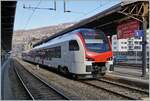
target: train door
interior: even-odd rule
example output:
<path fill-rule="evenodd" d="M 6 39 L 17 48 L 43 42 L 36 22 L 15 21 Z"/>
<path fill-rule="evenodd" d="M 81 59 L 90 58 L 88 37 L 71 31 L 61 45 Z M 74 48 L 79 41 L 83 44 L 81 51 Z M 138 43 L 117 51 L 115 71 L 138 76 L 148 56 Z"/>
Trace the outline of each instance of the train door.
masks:
<path fill-rule="evenodd" d="M 75 73 L 77 70 L 77 65 L 78 63 L 76 62 L 80 61 L 80 57 L 79 59 L 80 55 L 79 51 L 80 53 L 79 49 L 79 45 L 77 41 L 75 40 L 70 40 L 69 43 L 69 50 L 68 54 L 69 52 L 68 57 L 68 63 L 69 61 L 71 71 L 73 71 Z"/>
<path fill-rule="evenodd" d="M 45 50 L 41 50 L 41 64 L 45 65 L 44 64 L 45 52 Z"/>

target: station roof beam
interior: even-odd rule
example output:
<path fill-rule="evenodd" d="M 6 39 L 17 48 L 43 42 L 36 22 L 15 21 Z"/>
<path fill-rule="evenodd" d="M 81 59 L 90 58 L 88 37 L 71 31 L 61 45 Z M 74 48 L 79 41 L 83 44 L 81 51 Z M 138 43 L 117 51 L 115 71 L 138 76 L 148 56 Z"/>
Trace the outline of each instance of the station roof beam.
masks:
<path fill-rule="evenodd" d="M 14 21 L 15 17 L 16 3 L 18 2 L 14 1 L 1 1 L 1 42 L 2 50 L 9 51 L 11 50 L 12 39 L 13 31 Z"/>

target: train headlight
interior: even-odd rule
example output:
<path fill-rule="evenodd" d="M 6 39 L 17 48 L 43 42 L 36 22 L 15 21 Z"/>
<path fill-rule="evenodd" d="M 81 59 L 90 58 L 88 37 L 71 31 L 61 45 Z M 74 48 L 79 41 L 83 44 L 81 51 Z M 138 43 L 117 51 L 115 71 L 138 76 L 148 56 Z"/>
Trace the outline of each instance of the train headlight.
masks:
<path fill-rule="evenodd" d="M 111 57 L 107 58 L 107 61 L 112 61 L 113 59 L 114 58 Z"/>
<path fill-rule="evenodd" d="M 86 72 L 92 72 L 92 66 L 90 65 L 86 65 Z"/>
<path fill-rule="evenodd" d="M 95 59 L 87 57 L 86 56 L 86 61 L 95 61 Z"/>

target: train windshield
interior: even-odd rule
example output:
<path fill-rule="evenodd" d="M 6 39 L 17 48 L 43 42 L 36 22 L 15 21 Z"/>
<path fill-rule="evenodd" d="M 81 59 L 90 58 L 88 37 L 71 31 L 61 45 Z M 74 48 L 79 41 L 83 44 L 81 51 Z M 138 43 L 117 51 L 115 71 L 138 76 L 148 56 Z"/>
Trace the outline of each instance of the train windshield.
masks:
<path fill-rule="evenodd" d="M 108 41 L 105 36 L 104 32 L 103 32 L 99 30 L 95 31 L 97 30 L 82 30 L 81 33 L 82 31 L 82 35 L 85 41 L 86 48 L 90 51 L 99 53 L 109 51 L 110 49 Z"/>

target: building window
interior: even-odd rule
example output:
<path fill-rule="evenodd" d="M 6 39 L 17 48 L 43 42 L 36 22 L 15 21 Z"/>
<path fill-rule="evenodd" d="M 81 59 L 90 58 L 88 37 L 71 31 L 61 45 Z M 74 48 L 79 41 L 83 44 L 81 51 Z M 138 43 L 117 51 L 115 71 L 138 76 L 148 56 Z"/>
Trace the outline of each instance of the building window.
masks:
<path fill-rule="evenodd" d="M 132 41 L 128 41 L 128 44 L 131 45 L 134 43 Z"/>
<path fill-rule="evenodd" d="M 147 46 L 147 49 L 149 49 L 149 46 Z"/>
<path fill-rule="evenodd" d="M 118 38 L 116 37 L 112 38 L 115 40 Z"/>
<path fill-rule="evenodd" d="M 142 41 L 140 41 L 139 44 L 142 45 Z"/>
<path fill-rule="evenodd" d="M 135 46 L 134 49 L 141 49 L 141 47 L 139 46 Z"/>
<path fill-rule="evenodd" d="M 116 49 L 116 47 L 112 47 L 115 49 Z"/>
<path fill-rule="evenodd" d="M 135 37 L 135 39 L 141 39 L 141 37 Z"/>
<path fill-rule="evenodd" d="M 113 42 L 113 44 L 116 44 L 116 42 Z"/>
<path fill-rule="evenodd" d="M 69 50 L 72 51 L 78 51 L 79 50 L 79 46 L 76 40 L 73 40 L 69 41 Z"/>
<path fill-rule="evenodd" d="M 134 48 L 131 46 L 129 46 L 129 50 L 132 50 Z"/>
<path fill-rule="evenodd" d="M 138 41 L 135 41 L 134 44 L 138 44 Z"/>
<path fill-rule="evenodd" d="M 147 56 L 149 56 L 149 52 L 147 52 Z"/>

